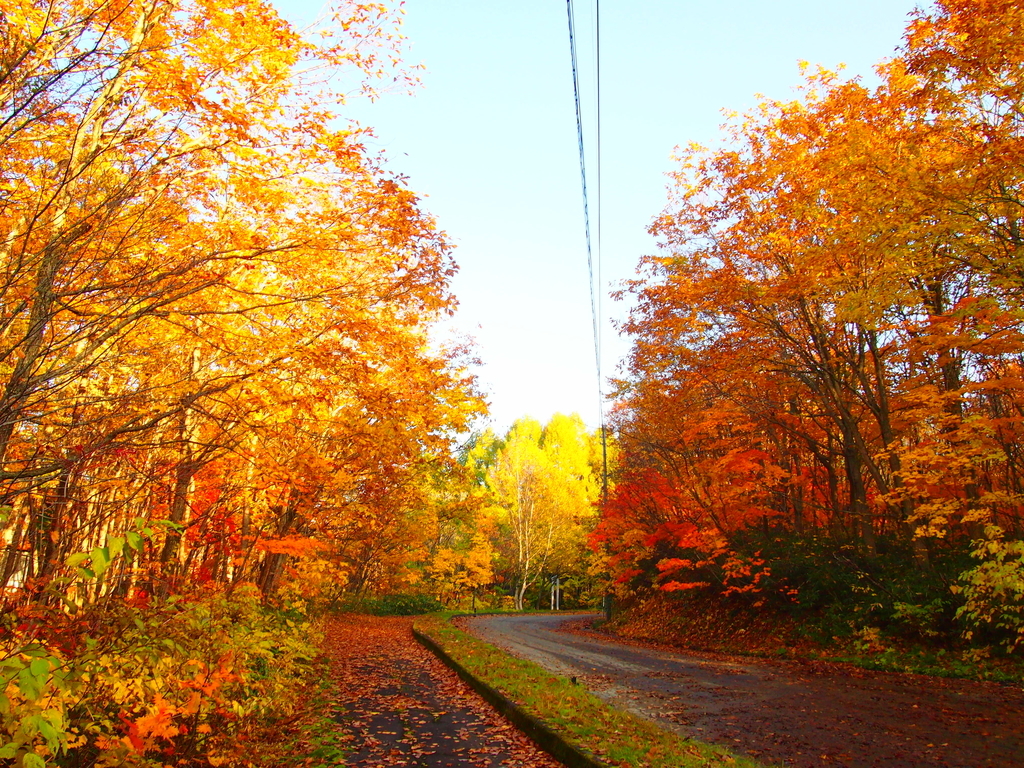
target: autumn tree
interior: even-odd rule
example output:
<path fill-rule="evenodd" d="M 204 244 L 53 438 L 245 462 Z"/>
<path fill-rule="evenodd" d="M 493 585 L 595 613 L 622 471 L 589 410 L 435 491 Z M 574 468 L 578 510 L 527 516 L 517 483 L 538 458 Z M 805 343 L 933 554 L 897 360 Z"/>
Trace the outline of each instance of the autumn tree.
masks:
<path fill-rule="evenodd" d="M 497 509 L 498 531 L 497 548 L 507 566 L 507 576 L 512 585 L 515 608 L 522 611 L 527 591 L 541 576 L 579 571 L 585 556 L 585 536 L 591 526 L 597 489 L 592 469 L 593 441 L 578 416 L 555 415 L 546 426 L 526 417 L 515 423 L 493 451 L 479 444 L 478 452 L 492 456 L 487 467 L 486 482 Z"/>
<path fill-rule="evenodd" d="M 0 477 L 9 507 L 4 581 L 49 577 L 73 550 L 100 545 L 144 519 L 162 522 L 148 556 L 166 586 L 200 572 L 228 582 L 252 578 L 272 593 L 289 557 L 259 543 L 291 536 L 322 536 L 348 549 L 353 580 L 379 554 L 372 543 L 412 514 L 425 468 L 451 454 L 451 441 L 479 409 L 460 352 L 428 341 L 428 326 L 451 308 L 446 282 L 454 270 L 446 244 L 409 190 L 383 170 L 360 144 L 361 134 L 331 122 L 344 88 L 371 84 L 399 39 L 385 5 L 346 3 L 308 38 L 300 35 L 263 2 L 213 3 L 154 0 L 83 6 L 74 2 L 18 3 L 3 12 L 2 85 L 10 111 L 0 130 L 5 186 L 0 208 L 4 270 L 0 332 Z M 393 522 L 352 526 L 359 518 Z"/>
<path fill-rule="evenodd" d="M 418 525 L 443 467 L 453 465 L 456 442 L 482 408 L 463 348 L 443 343 L 431 326 L 454 309 L 448 283 L 455 269 L 445 239 L 409 189 L 363 146 L 364 132 L 342 121 L 346 93 L 408 78 L 397 61 L 399 9 L 380 3 L 341 2 L 308 34 L 295 30 L 263 0 L 102 0 L 16 0 L 0 10 L 0 531 L 0 585 L 5 609 L 0 644 L 8 675 L 0 725 L 2 757 L 28 764 L 53 759 L 85 763 L 179 762 L 225 764 L 241 759 L 234 745 L 259 743 L 271 726 L 295 715 L 302 659 L 311 654 L 292 621 L 279 621 L 259 603 L 331 599 L 342 589 L 387 589 L 406 579 L 410 557 L 424 548 Z M 485 578 L 477 557 L 468 565 L 474 579 Z"/>
<path fill-rule="evenodd" d="M 617 495 L 608 506 L 598 534 L 624 581 L 640 579 L 666 590 L 687 586 L 727 593 L 773 586 L 789 597 L 800 586 L 782 577 L 788 556 L 766 566 L 761 550 L 783 537 L 814 549 L 823 535 L 857 552 L 852 579 L 882 567 L 880 559 L 908 557 L 927 586 L 914 585 L 905 570 L 885 597 L 866 580 L 855 588 L 874 595 L 878 622 L 895 622 L 894 604 L 943 603 L 948 631 L 952 599 L 945 586 L 973 540 L 1001 541 L 1005 531 L 1019 532 L 1018 433 L 1020 306 L 1015 273 L 1019 137 L 1020 15 L 1011 3 L 939 3 L 934 12 L 916 14 L 899 57 L 879 67 L 882 84 L 872 89 L 823 71 L 807 71 L 802 97 L 793 102 L 767 102 L 728 129 L 728 146 L 716 151 L 693 146 L 680 150 L 670 206 L 651 228 L 664 241 L 662 253 L 644 261 L 645 276 L 630 286 L 639 301 L 626 328 L 635 337 L 628 378 L 620 382 L 616 425 L 623 451 Z"/>

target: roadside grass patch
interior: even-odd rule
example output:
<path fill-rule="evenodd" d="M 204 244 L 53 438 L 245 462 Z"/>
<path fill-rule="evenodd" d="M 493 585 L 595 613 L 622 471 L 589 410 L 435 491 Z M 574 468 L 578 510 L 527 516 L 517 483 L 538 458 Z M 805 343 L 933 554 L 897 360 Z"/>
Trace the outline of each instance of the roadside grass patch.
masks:
<path fill-rule="evenodd" d="M 764 768 L 764 764 L 733 754 L 722 748 L 693 741 L 659 728 L 651 722 L 613 708 L 580 686 L 563 677 L 554 675 L 535 664 L 512 656 L 462 631 L 450 623 L 451 613 L 425 615 L 415 620 L 414 627 L 432 640 L 473 676 L 495 689 L 556 732 L 568 742 L 593 755 L 603 764 L 632 768 L 715 768 L 719 766 L 734 768 Z"/>

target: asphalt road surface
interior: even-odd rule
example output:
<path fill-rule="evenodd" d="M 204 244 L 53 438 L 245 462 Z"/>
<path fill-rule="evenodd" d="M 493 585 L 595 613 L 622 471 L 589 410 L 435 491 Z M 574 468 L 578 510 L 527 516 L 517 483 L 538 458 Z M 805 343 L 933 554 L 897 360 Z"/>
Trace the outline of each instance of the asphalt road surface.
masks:
<path fill-rule="evenodd" d="M 580 614 L 475 616 L 464 620 L 467 629 L 478 636 L 561 675 L 574 678 L 613 705 L 633 712 L 689 737 L 726 746 L 770 764 L 797 767 L 842 766 L 852 768 L 1024 768 L 1024 690 L 999 684 L 866 671 L 844 665 L 762 661 L 628 645 L 595 634 L 564 631 L 566 623 L 580 620 Z"/>

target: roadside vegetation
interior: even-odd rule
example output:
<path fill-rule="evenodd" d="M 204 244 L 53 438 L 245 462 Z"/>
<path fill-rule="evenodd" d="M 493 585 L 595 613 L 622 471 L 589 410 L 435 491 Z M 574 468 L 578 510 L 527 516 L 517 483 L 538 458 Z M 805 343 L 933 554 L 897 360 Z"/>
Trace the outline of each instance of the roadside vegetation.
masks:
<path fill-rule="evenodd" d="M 67 615 L 56 606 L 38 606 L 27 637 L 25 626 L 15 627 L 9 614 L 0 636 L 7 647 L 17 637 L 18 647 L 0 660 L 0 685 L 6 691 L 0 702 L 0 759 L 22 768 L 41 768 L 45 765 L 67 766 L 258 765 L 288 765 L 304 732 L 319 721 L 317 631 L 299 614 L 266 607 L 253 586 L 229 591 L 214 589 L 187 596 L 174 596 L 157 605 L 113 603 Z"/>
<path fill-rule="evenodd" d="M 669 645 L 677 648 L 776 659 L 796 659 L 846 663 L 866 669 L 947 677 L 1018 683 L 1024 682 L 1024 661 L 1019 654 L 1007 654 L 997 647 L 979 647 L 950 637 L 941 642 L 910 638 L 873 629 L 851 630 L 852 618 L 842 635 L 828 636 L 822 633 L 822 623 L 794 612 L 753 605 L 751 597 L 726 599 L 698 594 L 672 595 L 651 591 L 644 595 L 637 595 L 608 622 L 596 622 L 596 629 L 625 639 Z"/>

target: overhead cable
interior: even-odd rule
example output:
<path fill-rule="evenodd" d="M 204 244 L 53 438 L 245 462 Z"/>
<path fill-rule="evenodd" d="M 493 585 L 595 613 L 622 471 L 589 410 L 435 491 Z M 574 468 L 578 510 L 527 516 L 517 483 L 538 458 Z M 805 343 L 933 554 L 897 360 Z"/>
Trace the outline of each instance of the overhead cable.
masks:
<path fill-rule="evenodd" d="M 592 244 L 585 148 L 583 115 L 579 75 L 574 0 L 567 0 L 570 50 L 575 102 L 581 180 L 593 335 L 599 405 L 601 442 L 602 446 L 602 491 L 606 501 L 608 490 L 607 441 L 604 405 L 600 320 L 601 254 L 601 155 L 600 8 L 600 0 L 595 0 L 594 26 L 595 30 L 596 146 L 596 174 L 597 178 L 596 201 L 596 252 Z M 597 278 L 595 282 L 595 263 Z"/>

